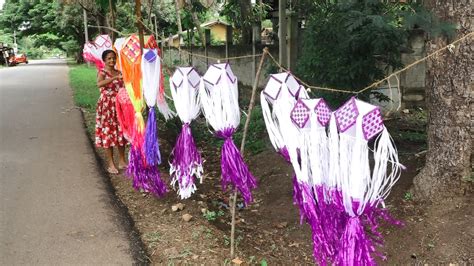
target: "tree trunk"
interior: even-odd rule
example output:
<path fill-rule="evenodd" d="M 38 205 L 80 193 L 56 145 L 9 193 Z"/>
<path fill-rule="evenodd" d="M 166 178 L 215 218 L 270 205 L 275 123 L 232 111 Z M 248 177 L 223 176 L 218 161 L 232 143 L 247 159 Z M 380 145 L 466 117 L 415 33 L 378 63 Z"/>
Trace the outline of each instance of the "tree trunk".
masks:
<path fill-rule="evenodd" d="M 115 3 L 113 3 L 113 0 L 109 0 L 109 4 L 110 20 L 109 27 L 113 29 L 115 29 L 116 25 L 115 7 Z M 109 33 L 111 37 L 112 41 L 112 43 L 114 43 L 116 38 L 115 33 L 113 30 L 109 30 Z"/>
<path fill-rule="evenodd" d="M 178 32 L 179 44 L 179 48 L 181 45 L 182 35 L 183 31 L 181 22 L 180 11 L 180 6 L 178 2 L 178 0 L 175 0 L 175 7 L 177 20 Z"/>
<path fill-rule="evenodd" d="M 186 7 L 191 14 L 192 19 L 195 26 L 197 30 L 201 41 L 201 44 L 204 48 L 205 44 L 205 36 L 204 32 L 201 27 L 201 22 L 200 22 L 197 14 L 196 11 L 193 10 L 192 4 L 192 0 L 186 0 Z"/>
<path fill-rule="evenodd" d="M 240 0 L 239 3 L 241 15 L 242 17 L 243 25 L 240 29 L 242 35 L 241 44 L 251 44 L 252 42 L 252 24 L 247 23 L 245 23 L 250 21 L 251 17 L 251 5 L 250 0 Z"/>
<path fill-rule="evenodd" d="M 428 61 L 426 92 L 426 101 L 429 114 L 427 134 L 428 142 L 428 149 L 425 166 L 414 180 L 415 194 L 418 199 L 436 202 L 448 197 L 472 192 L 473 177 L 471 160 L 473 153 L 473 129 L 472 125 L 473 113 L 472 95 L 473 97 L 474 49 L 472 37 L 458 44 L 452 52 L 446 51 L 434 57 Z M 441 19 L 457 25 L 456 40 L 473 30 L 473 0 L 429 0 L 424 2 L 431 11 Z M 441 37 L 427 41 L 427 52 L 430 53 L 447 45 L 451 40 Z"/>

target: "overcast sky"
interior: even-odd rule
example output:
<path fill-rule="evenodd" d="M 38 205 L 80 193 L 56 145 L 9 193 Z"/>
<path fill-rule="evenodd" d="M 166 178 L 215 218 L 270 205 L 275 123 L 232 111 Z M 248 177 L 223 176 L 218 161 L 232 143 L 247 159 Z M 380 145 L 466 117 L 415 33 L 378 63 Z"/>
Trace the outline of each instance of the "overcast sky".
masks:
<path fill-rule="evenodd" d="M 4 5 L 5 0 L 0 0 L 0 11 L 3 7 L 3 3 Z"/>

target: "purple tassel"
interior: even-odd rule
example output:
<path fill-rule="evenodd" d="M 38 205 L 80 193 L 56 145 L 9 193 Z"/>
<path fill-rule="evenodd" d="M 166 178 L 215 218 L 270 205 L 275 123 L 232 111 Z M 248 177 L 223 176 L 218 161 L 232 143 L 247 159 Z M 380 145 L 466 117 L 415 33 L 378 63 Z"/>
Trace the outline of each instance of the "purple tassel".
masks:
<path fill-rule="evenodd" d="M 297 179 L 296 174 L 293 177 L 293 204 L 298 206 L 298 207 L 300 211 L 300 224 L 302 224 L 304 219 L 307 218 L 305 214 L 301 189 Z"/>
<path fill-rule="evenodd" d="M 197 148 L 193 137 L 191 133 L 191 129 L 188 123 L 183 124 L 182 129 L 177 139 L 175 146 L 170 154 L 173 158 L 170 164 L 171 166 L 171 173 L 172 183 L 178 182 L 181 194 L 183 198 L 189 197 L 192 192 L 194 186 L 194 175 L 200 177 L 202 170 L 202 158 Z"/>
<path fill-rule="evenodd" d="M 161 158 L 159 146 L 156 121 L 155 112 L 155 107 L 150 107 L 145 132 L 145 144 L 144 149 L 145 153 L 146 161 L 148 165 L 157 165 L 161 164 Z"/>
<path fill-rule="evenodd" d="M 165 195 L 168 191 L 166 185 L 162 180 L 160 177 L 160 173 L 158 168 L 155 166 L 150 166 L 146 168 L 145 178 L 146 179 L 145 183 L 144 188 L 147 192 L 153 193 L 152 194 L 157 197 L 161 197 Z"/>
<path fill-rule="evenodd" d="M 278 153 L 284 158 L 287 163 L 291 163 L 291 159 L 290 158 L 289 153 L 286 147 L 283 147 L 279 149 Z"/>
<path fill-rule="evenodd" d="M 235 128 L 226 128 L 223 130 L 216 132 L 216 136 L 225 140 L 221 150 L 221 163 L 222 179 L 221 183 L 223 190 L 226 190 L 229 183 L 233 185 L 234 189 L 238 189 L 241 194 L 245 204 L 248 205 L 253 199 L 251 192 L 251 190 L 257 187 L 257 183 L 255 177 L 250 172 L 243 159 L 242 155 L 235 145 L 232 139 L 232 136 L 235 131 Z"/>
<path fill-rule="evenodd" d="M 335 264 L 340 265 L 376 265 L 376 261 L 372 258 L 371 254 L 375 252 L 375 248 L 370 238 L 366 233 L 360 217 L 356 216 L 357 217 L 351 217 L 349 218 L 344 232 L 341 237 L 340 241 L 339 251 L 336 259 Z"/>
<path fill-rule="evenodd" d="M 141 151 L 132 145 L 130 149 L 129 158 L 129 163 L 126 172 L 129 177 L 132 178 L 132 182 L 133 188 L 137 190 L 144 189 L 146 182 L 146 172 L 144 160 L 143 160 Z"/>
<path fill-rule="evenodd" d="M 323 228 L 321 221 L 321 217 L 322 215 L 314 195 L 313 190 L 309 184 L 300 184 L 303 202 L 303 207 L 304 213 L 308 223 L 310 226 L 312 231 L 313 249 L 313 255 L 316 261 L 321 265 L 326 265 L 333 252 L 326 238 L 325 228 Z"/>

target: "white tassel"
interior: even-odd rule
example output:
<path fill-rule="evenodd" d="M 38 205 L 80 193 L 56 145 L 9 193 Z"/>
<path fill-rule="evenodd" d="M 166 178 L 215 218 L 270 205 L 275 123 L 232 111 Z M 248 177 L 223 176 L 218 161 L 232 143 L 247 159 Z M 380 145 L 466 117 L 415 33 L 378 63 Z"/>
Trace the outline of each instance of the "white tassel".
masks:
<path fill-rule="evenodd" d="M 397 150 L 386 128 L 384 128 L 381 134 L 377 138 L 375 142 L 374 153 L 374 167 L 372 175 L 371 186 L 367 194 L 367 202 L 374 202 L 378 200 L 384 200 L 390 192 L 392 187 L 398 180 L 401 174 L 401 169 L 405 169 L 403 165 L 399 163 L 398 154 Z M 390 167 L 388 166 L 390 162 Z"/>
<path fill-rule="evenodd" d="M 203 113 L 209 123 L 216 131 L 231 127 L 235 129 L 240 125 L 240 111 L 238 101 L 238 95 L 237 80 L 233 83 L 228 80 L 226 70 L 222 69 L 220 74 L 221 76 L 221 80 L 217 85 L 206 84 L 204 78 L 201 79 L 199 94 L 201 100 Z"/>

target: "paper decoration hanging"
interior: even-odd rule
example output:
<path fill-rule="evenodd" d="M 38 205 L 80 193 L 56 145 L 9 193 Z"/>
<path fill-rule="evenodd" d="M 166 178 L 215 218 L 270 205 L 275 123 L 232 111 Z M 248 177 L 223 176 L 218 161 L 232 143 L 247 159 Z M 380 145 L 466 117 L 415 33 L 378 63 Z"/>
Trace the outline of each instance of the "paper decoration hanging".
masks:
<path fill-rule="evenodd" d="M 120 53 L 124 44 L 126 40 L 126 38 L 125 37 L 121 37 L 116 39 L 113 46 L 114 50 L 117 54 L 118 58 L 117 59 L 116 67 L 118 70 L 122 72 L 121 59 L 120 61 L 121 54 L 122 53 Z"/>
<path fill-rule="evenodd" d="M 149 186 L 152 182 L 148 183 L 148 178 L 157 174 L 156 169 L 148 168 L 145 156 L 143 152 L 144 136 L 144 120 L 141 112 L 142 112 L 144 106 L 143 99 L 141 67 L 141 63 L 142 55 L 138 38 L 136 35 L 132 35 L 126 39 L 120 51 L 120 60 L 122 68 L 123 79 L 125 84 L 126 89 L 135 112 L 134 117 L 134 124 L 132 128 L 132 136 L 129 158 L 129 164 L 127 170 L 127 174 L 133 179 L 133 187 L 138 190 L 142 189 L 148 191 L 155 190 L 159 191 L 159 188 L 153 188 Z"/>
<path fill-rule="evenodd" d="M 261 99 L 262 111 L 270 140 L 275 149 L 289 162 L 285 143 L 292 140 L 296 128 L 289 126 L 293 123 L 288 115 L 298 98 L 308 98 L 306 90 L 296 80 L 290 73 L 271 74 L 269 80 L 265 88 L 261 93 Z"/>
<path fill-rule="evenodd" d="M 141 61 L 142 82 L 142 86 L 144 98 L 148 107 L 148 117 L 145 130 L 143 152 L 145 156 L 146 168 L 151 175 L 147 180 L 147 184 L 150 188 L 153 194 L 159 197 L 163 196 L 163 194 L 167 192 L 166 184 L 161 179 L 159 171 L 157 167 L 161 162 L 161 156 L 159 148 L 158 131 L 156 121 L 155 108 L 160 82 L 161 63 L 156 50 L 154 49 L 143 49 L 143 53 Z"/>
<path fill-rule="evenodd" d="M 135 111 L 127 92 L 125 88 L 121 88 L 118 92 L 116 98 L 116 102 L 117 118 L 120 126 L 121 126 L 124 137 L 126 138 L 128 142 L 132 142 L 133 127 L 134 125 Z"/>
<path fill-rule="evenodd" d="M 105 50 L 109 50 L 113 49 L 112 45 L 112 41 L 108 35 L 98 35 L 93 41 L 85 44 L 83 50 L 83 57 L 85 61 L 89 62 L 94 63 L 99 70 L 104 68 L 104 63 L 102 60 L 102 54 Z"/>
<path fill-rule="evenodd" d="M 141 61 L 141 65 L 143 85 L 143 94 L 148 108 L 148 118 L 145 133 L 145 139 L 144 152 L 146 156 L 147 163 L 150 165 L 161 164 L 161 157 L 159 147 L 156 122 L 155 107 L 158 96 L 161 74 L 160 76 L 161 63 L 156 50 L 152 49 L 143 49 L 143 57 Z"/>
<path fill-rule="evenodd" d="M 385 209 L 380 210 L 379 206 L 384 206 L 384 200 L 399 177 L 403 166 L 399 163 L 396 149 L 387 130 L 383 124 L 381 113 L 378 107 L 359 100 L 353 97 L 333 113 L 339 133 L 339 168 L 338 173 L 344 207 L 348 219 L 344 233 L 341 237 L 340 250 L 337 255 L 336 263 L 355 261 L 369 265 L 374 265 L 375 261 L 371 255 L 375 250 L 376 243 L 380 243 L 382 236 L 377 231 L 377 219 L 387 218 L 387 213 Z M 375 138 L 373 155 L 374 165 L 371 170 L 369 160 L 369 152 L 368 141 Z M 365 234 L 364 225 L 371 228 L 371 235 Z M 367 217 L 370 224 L 363 224 Z"/>
<path fill-rule="evenodd" d="M 301 218 L 306 220 L 312 229 L 313 253 L 316 262 L 321 265 L 331 264 L 344 265 L 373 265 L 375 261 L 372 256 L 381 254 L 376 252 L 374 243 L 381 243 L 383 237 L 377 230 L 382 219 L 394 224 L 401 224 L 390 217 L 383 205 L 383 201 L 400 174 L 401 165 L 398 161 L 395 148 L 383 123 L 380 110 L 374 106 L 354 98 L 333 113 L 323 99 L 309 99 L 297 82 L 287 82 L 289 74 L 281 73 L 271 76 L 261 96 L 262 110 L 270 139 L 275 149 L 291 163 L 295 171 L 293 180 L 294 194 L 294 202 L 299 206 Z M 370 168 L 368 142 L 375 139 L 373 157 L 375 161 Z M 364 227 L 370 230 L 369 234 L 365 234 Z"/>
<path fill-rule="evenodd" d="M 125 42 L 120 52 L 120 58 L 124 83 L 135 111 L 134 129 L 132 138 L 133 138 L 132 144 L 137 148 L 141 150 L 143 144 L 144 126 L 143 117 L 141 113 L 144 107 L 143 100 L 142 84 L 141 65 L 141 53 L 139 41 L 137 35 L 131 35 Z"/>
<path fill-rule="evenodd" d="M 171 153 L 170 171 L 171 183 L 174 188 L 178 183 L 178 193 L 181 199 L 189 198 L 196 189 L 194 181 L 194 177 L 198 178 L 202 184 L 203 163 L 200 153 L 197 148 L 191 132 L 190 123 L 200 114 L 199 86 L 201 81 L 200 76 L 194 68 L 190 67 L 181 67 L 177 68 L 170 80 L 170 88 L 176 110 L 179 117 L 183 124 L 180 134 L 178 135 L 176 143 Z"/>
<path fill-rule="evenodd" d="M 208 122 L 214 130 L 217 137 L 224 139 L 224 143 L 221 150 L 222 187 L 225 191 L 229 183 L 236 190 L 240 192 L 244 200 L 245 204 L 249 204 L 253 199 L 251 190 L 257 187 L 257 183 L 244 161 L 242 155 L 233 142 L 232 137 L 240 122 L 240 111 L 238 101 L 238 90 L 237 79 L 231 69 L 229 64 L 214 64 L 210 66 L 200 82 L 200 95 L 203 112 Z"/>

